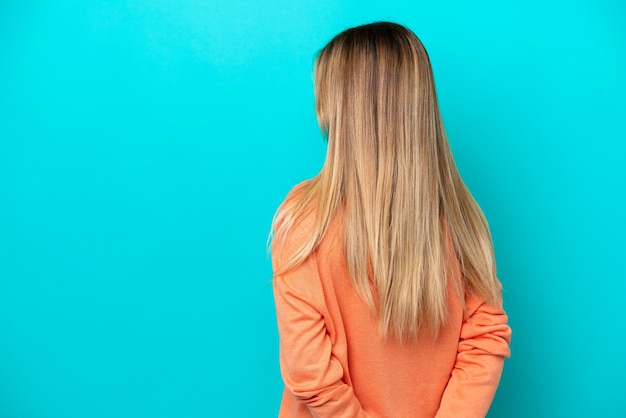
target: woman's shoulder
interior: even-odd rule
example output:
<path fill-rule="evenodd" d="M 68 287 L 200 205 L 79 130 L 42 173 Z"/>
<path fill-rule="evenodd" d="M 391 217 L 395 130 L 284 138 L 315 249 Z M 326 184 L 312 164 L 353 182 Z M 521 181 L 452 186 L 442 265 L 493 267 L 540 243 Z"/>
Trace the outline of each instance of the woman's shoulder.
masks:
<path fill-rule="evenodd" d="M 308 179 L 298 183 L 289 190 L 285 197 L 281 206 L 294 201 L 301 197 L 306 188 L 311 185 L 312 179 Z"/>
<path fill-rule="evenodd" d="M 280 205 L 273 225 L 274 233 L 273 241 L 280 242 L 290 247 L 297 247 L 314 231 L 316 212 L 314 207 L 300 208 L 295 213 L 301 201 L 306 188 L 310 184 L 311 180 L 305 180 L 292 187 Z"/>
<path fill-rule="evenodd" d="M 278 208 L 276 221 L 282 223 L 290 219 L 302 201 L 305 196 L 306 190 L 311 184 L 311 180 L 309 179 L 300 182 L 290 189 L 281 203 Z M 310 204 L 308 208 L 299 208 L 297 211 L 302 215 L 306 215 L 307 218 L 311 216 L 310 212 L 314 212 L 314 208 Z M 274 225 L 277 227 L 280 225 Z"/>

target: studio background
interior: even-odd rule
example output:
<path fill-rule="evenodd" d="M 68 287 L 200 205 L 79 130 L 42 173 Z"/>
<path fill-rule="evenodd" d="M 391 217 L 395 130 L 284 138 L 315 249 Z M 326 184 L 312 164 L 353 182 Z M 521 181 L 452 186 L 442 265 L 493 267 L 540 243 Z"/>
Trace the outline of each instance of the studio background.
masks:
<path fill-rule="evenodd" d="M 217 0 L 31 1 L 4 0 L 0 4 L 0 418 L 169 417 L 275 417 L 283 388 L 278 366 L 278 340 L 265 244 L 273 212 L 293 185 L 318 173 L 326 151 L 314 116 L 312 76 L 313 57 L 334 35 L 349 27 L 381 19 L 408 25 L 424 42 L 432 61 L 441 109 L 457 164 L 490 223 L 513 336 L 511 354 L 489 417 L 624 417 L 624 295 L 626 291 L 624 197 L 625 184 L 626 8 L 621 1 L 296 1 Z"/>

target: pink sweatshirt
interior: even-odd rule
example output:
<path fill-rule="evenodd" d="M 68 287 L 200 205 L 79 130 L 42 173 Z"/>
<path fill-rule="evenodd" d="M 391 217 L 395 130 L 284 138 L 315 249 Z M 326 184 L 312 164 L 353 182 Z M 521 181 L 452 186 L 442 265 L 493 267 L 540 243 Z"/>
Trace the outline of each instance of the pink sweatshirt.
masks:
<path fill-rule="evenodd" d="M 279 414 L 281 418 L 320 417 L 347 418 L 366 417 L 413 418 L 428 417 L 447 418 L 484 417 L 487 413 L 500 379 L 504 359 L 510 356 L 509 344 L 512 333 L 502 306 L 493 306 L 469 294 L 465 296 L 469 316 L 464 318 L 460 301 L 450 284 L 449 291 L 449 319 L 436 341 L 423 332 L 416 342 L 402 344 L 379 338 L 377 320 L 351 286 L 343 253 L 340 226 L 335 220 L 331 225 L 320 246 L 298 267 L 274 278 L 273 283 L 280 342 L 280 367 L 285 386 Z M 314 222 L 311 216 L 293 230 L 282 246 L 280 236 L 275 237 L 272 252 L 272 263 L 275 271 L 310 233 Z M 450 267 L 460 277 L 459 264 Z"/>

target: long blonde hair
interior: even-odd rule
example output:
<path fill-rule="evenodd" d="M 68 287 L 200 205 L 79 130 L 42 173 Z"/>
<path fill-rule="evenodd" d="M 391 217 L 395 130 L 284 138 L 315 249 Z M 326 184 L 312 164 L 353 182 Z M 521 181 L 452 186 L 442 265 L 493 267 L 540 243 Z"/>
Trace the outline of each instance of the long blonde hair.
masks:
<path fill-rule="evenodd" d="M 391 335 L 401 340 L 415 338 L 423 326 L 436 335 L 447 319 L 447 282 L 453 280 L 457 291 L 475 292 L 491 302 L 500 301 L 499 283 L 496 277 L 494 254 L 490 232 L 484 215 L 461 178 L 452 156 L 438 106 L 430 61 L 425 48 L 413 32 L 397 23 L 378 22 L 349 29 L 339 34 L 320 51 L 314 66 L 315 104 L 319 125 L 328 141 L 326 160 L 321 170 L 313 179 L 300 185 L 296 198 L 287 200 L 277 211 L 270 236 L 285 238 L 304 217 L 315 211 L 315 225 L 307 241 L 280 266 L 275 276 L 300 264 L 318 247 L 331 221 L 340 209 L 344 215 L 344 250 L 350 277 L 355 288 L 372 310 L 377 306 L 381 335 L 385 337 Z M 460 264 L 463 278 L 462 283 L 449 276 L 450 257 L 456 257 Z M 453 243 L 454 252 L 446 251 L 446 236 Z M 374 301 L 373 288 L 378 296 Z"/>

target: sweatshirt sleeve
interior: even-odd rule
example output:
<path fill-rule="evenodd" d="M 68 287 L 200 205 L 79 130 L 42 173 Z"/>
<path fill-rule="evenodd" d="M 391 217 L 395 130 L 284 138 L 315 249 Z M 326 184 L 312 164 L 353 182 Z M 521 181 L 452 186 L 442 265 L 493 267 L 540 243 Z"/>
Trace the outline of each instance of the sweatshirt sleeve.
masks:
<path fill-rule="evenodd" d="M 489 409 L 499 383 L 503 367 L 504 359 L 510 357 L 510 348 L 511 330 L 508 324 L 508 318 L 501 305 L 495 306 L 487 303 L 476 295 L 467 295 L 466 300 L 469 315 L 462 325 L 455 364 L 448 383 L 443 395 L 436 418 L 472 418 L 485 417 Z"/>
<path fill-rule="evenodd" d="M 323 296 L 319 287 L 319 283 L 315 251 L 299 266 L 279 276 L 274 276 L 273 285 L 280 342 L 280 368 L 285 386 L 296 399 L 307 407 L 314 417 L 344 417 L 367 418 L 351 387 L 342 381 L 344 369 L 332 352 L 332 345 L 326 327 L 323 312 Z M 275 248 L 272 257 L 275 269 L 283 251 Z"/>

